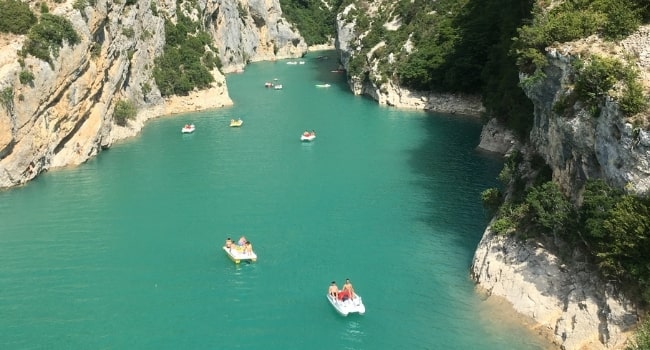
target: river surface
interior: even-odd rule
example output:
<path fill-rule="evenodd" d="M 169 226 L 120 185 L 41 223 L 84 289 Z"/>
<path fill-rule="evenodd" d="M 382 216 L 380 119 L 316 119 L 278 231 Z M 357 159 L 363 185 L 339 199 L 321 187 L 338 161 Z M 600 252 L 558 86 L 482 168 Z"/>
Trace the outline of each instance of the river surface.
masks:
<path fill-rule="evenodd" d="M 383 107 L 349 93 L 332 52 L 325 52 L 329 59 L 317 59 L 323 52 L 308 54 L 300 65 L 281 61 L 250 64 L 244 73 L 226 77 L 234 106 L 213 111 L 160 118 L 149 122 L 139 136 L 120 142 L 80 167 L 49 171 L 24 187 L 0 192 L 0 349 L 511 349 L 543 349 L 546 345 L 505 313 L 483 301 L 468 276 L 471 259 L 488 221 L 480 203 L 480 192 L 496 185 L 502 159 L 476 151 L 481 128 L 478 119 Z M 324 297 L 332 279 L 340 286 L 349 277 L 366 305 L 365 315 L 339 316 Z M 234 264 L 221 249 L 225 239 L 246 235 L 259 257 L 258 262 Z M 317 138 L 308 144 L 299 140 L 304 130 L 316 130 Z M 194 134 L 180 134 L 185 123 L 197 125 Z M 229 128 L 230 118 L 242 118 L 242 128 Z M 283 90 L 264 88 L 265 81 L 283 84 Z M 329 88 L 315 87 L 328 82 Z"/>

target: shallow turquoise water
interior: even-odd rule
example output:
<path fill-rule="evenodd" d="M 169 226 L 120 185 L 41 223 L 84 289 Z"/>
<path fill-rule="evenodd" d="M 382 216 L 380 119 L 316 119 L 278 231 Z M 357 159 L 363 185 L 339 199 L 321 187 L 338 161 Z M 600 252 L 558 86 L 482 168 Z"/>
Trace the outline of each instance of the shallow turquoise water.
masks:
<path fill-rule="evenodd" d="M 502 160 L 476 151 L 481 126 L 476 119 L 386 108 L 349 93 L 340 74 L 330 72 L 337 67 L 335 59 L 317 60 L 315 54 L 305 57 L 305 65 L 286 65 L 285 61 L 251 64 L 245 73 L 228 77 L 228 84 L 235 106 L 219 110 L 158 119 L 149 123 L 138 137 L 121 142 L 81 167 L 51 171 L 23 188 L 0 192 L 0 349 L 127 349 L 131 348 L 206 349 L 450 349 L 540 349 L 544 346 L 522 327 L 508 321 L 483 304 L 468 276 L 469 263 L 487 222 L 480 204 L 480 191 L 495 185 Z M 367 314 L 340 317 L 326 301 L 325 294 L 330 280 L 337 280 L 340 286 L 348 276 L 366 304 Z M 244 235 L 252 241 L 259 258 L 257 263 L 234 265 L 219 248 L 226 237 Z M 298 137 L 306 129 L 317 131 L 316 141 L 302 144 Z M 284 86 L 283 90 L 266 89 L 262 85 L 276 77 Z M 181 135 L 180 128 L 190 122 L 198 126 L 195 134 Z M 243 118 L 243 128 L 228 128 L 230 118 Z M 314 87 L 324 81 L 333 85 L 328 89 Z"/>

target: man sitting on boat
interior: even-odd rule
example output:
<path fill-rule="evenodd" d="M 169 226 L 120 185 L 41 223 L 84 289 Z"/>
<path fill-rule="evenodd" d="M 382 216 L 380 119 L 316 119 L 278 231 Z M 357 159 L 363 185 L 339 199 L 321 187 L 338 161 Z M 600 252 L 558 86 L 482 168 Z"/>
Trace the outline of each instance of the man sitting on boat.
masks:
<path fill-rule="evenodd" d="M 252 245 L 250 241 L 246 241 L 245 243 L 244 250 L 244 254 L 251 255 L 252 255 L 253 251 L 253 249 Z"/>
<path fill-rule="evenodd" d="M 344 286 L 343 284 L 343 289 L 339 295 L 345 293 L 345 297 L 346 296 L 350 299 L 354 299 L 355 293 L 354 294 L 354 289 L 349 279 L 346 279 Z"/>
<path fill-rule="evenodd" d="M 230 237 L 228 237 L 225 242 L 225 247 L 229 249 L 230 250 L 232 246 L 233 241 L 232 241 Z"/>
<path fill-rule="evenodd" d="M 338 298 L 339 290 L 337 286 L 335 281 L 332 281 L 328 291 L 329 295 L 335 298 Z"/>

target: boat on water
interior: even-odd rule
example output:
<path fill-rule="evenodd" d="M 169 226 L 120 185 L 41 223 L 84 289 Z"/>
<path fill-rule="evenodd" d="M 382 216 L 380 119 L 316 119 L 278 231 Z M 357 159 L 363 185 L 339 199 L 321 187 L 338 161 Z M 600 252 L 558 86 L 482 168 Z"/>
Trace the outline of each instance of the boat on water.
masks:
<path fill-rule="evenodd" d="M 300 139 L 304 142 L 308 142 L 313 141 L 316 137 L 316 136 L 315 132 L 311 132 L 311 133 L 306 131 L 302 134 Z"/>
<path fill-rule="evenodd" d="M 252 251 L 248 253 L 245 251 L 244 247 L 233 244 L 229 247 L 223 246 L 223 249 L 231 260 L 235 263 L 238 264 L 243 261 L 254 262 L 258 259 L 256 253 Z"/>
<path fill-rule="evenodd" d="M 343 316 L 346 316 L 351 313 L 357 313 L 361 315 L 365 314 L 365 306 L 363 303 L 361 296 L 355 293 L 354 298 L 352 299 L 341 300 L 331 295 L 327 294 L 327 298 L 330 303 L 336 310 L 339 313 Z"/>
<path fill-rule="evenodd" d="M 327 84 L 317 84 L 314 86 L 321 88 L 328 88 L 332 85 L 325 83 Z"/>
<path fill-rule="evenodd" d="M 187 124 L 182 128 L 181 132 L 184 133 L 193 133 L 195 130 L 195 125 L 193 124 Z"/>
<path fill-rule="evenodd" d="M 281 84 L 276 84 L 272 87 L 276 90 L 278 90 L 283 89 L 283 85 Z"/>
<path fill-rule="evenodd" d="M 296 65 L 299 63 L 296 61 L 288 61 L 290 62 L 286 62 L 286 64 L 291 65 Z"/>
<path fill-rule="evenodd" d="M 232 119 L 231 118 L 230 125 L 228 126 L 233 127 L 241 127 L 243 124 L 243 120 L 241 119 L 236 119 L 238 120 Z"/>

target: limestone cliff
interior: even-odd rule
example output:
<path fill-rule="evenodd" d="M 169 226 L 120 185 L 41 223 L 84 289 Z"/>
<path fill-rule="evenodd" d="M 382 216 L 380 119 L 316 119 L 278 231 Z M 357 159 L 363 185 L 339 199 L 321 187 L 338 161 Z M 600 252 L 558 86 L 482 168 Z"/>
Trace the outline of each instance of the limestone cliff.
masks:
<path fill-rule="evenodd" d="M 354 14 L 357 6 L 367 6 L 360 11 L 371 18 L 375 17 L 380 9 L 393 2 L 385 1 L 376 1 L 368 3 L 349 4 L 337 16 L 337 37 L 334 45 L 339 52 L 341 63 L 348 73 L 348 84 L 355 95 L 366 95 L 374 99 L 381 105 L 427 110 L 443 113 L 454 113 L 477 116 L 485 111 L 479 95 L 473 95 L 446 93 L 436 93 L 424 91 L 415 91 L 407 89 L 390 80 L 382 77 L 375 54 L 380 52 L 384 45 L 382 41 L 365 54 L 361 50 L 362 46 L 361 41 L 368 32 L 357 29 L 357 20 Z M 364 55 L 365 69 L 359 72 L 350 67 L 351 58 L 356 55 Z M 400 27 L 399 21 L 382 24 L 386 30 L 394 30 Z M 403 49 L 410 52 L 412 48 L 408 41 Z M 394 63 L 391 53 L 389 55 L 389 62 Z"/>
<path fill-rule="evenodd" d="M 216 43 L 225 72 L 241 70 L 248 62 L 278 59 L 303 56 L 307 51 L 307 45 L 300 35 L 282 16 L 279 0 L 245 0 L 241 1 L 225 0 L 207 1 L 203 21 L 214 37 L 218 39 Z M 241 9 L 245 13 L 240 13 Z"/>
<path fill-rule="evenodd" d="M 575 73 L 571 60 L 578 57 L 586 58 L 594 54 L 625 59 L 631 53 L 647 90 L 650 73 L 650 27 L 643 27 L 635 33 L 619 43 L 606 43 L 594 36 L 574 42 L 557 45 L 547 49 L 548 66 L 544 69 L 545 79 L 526 85 L 525 91 L 534 104 L 534 125 L 530 135 L 530 143 L 522 149 L 524 154 L 537 153 L 543 157 L 552 170 L 553 178 L 573 199 L 579 199 L 581 188 L 587 179 L 597 178 L 605 180 L 609 185 L 634 193 L 647 195 L 650 190 L 650 135 L 642 122 L 645 112 L 630 118 L 624 117 L 614 99 L 608 98 L 597 116 L 591 115 L 579 101 L 571 106 L 573 113 L 558 115 L 553 106 L 573 89 Z M 477 249 L 471 269 L 472 278 L 491 296 L 503 297 L 511 303 L 515 310 L 535 320 L 541 332 L 547 333 L 555 343 L 566 349 L 588 349 L 623 348 L 626 340 L 635 326 L 641 311 L 612 285 L 600 278 L 595 268 L 585 263 L 585 257 L 575 256 L 561 260 L 554 251 L 540 244 L 493 234 L 488 227 Z"/>
<path fill-rule="evenodd" d="M 51 64 L 28 55 L 23 61 L 18 54 L 26 40 L 25 36 L 0 34 L 0 91 L 4 92 L 0 110 L 0 189 L 25 183 L 50 168 L 82 163 L 119 139 L 137 134 L 147 119 L 160 115 L 220 107 L 231 103 L 223 74 L 218 70 L 212 71 L 215 81 L 208 90 L 196 91 L 185 97 L 163 98 L 152 76 L 155 58 L 161 55 L 165 42 L 164 17 L 175 22 L 177 9 L 181 8 L 187 16 L 201 23 L 212 35 L 225 71 L 240 69 L 247 61 L 287 57 L 298 57 L 307 50 L 304 41 L 283 19 L 278 0 L 256 0 L 240 2 L 235 0 L 202 1 L 182 4 L 176 1 L 154 2 L 139 0 L 134 2 L 98 0 L 80 10 L 77 2 L 71 0 L 58 3 L 49 3 L 49 12 L 70 20 L 81 41 L 73 46 L 64 44 Z M 130 100 L 137 108 L 139 114 L 124 127 L 116 125 L 113 119 L 113 110 L 119 100 Z M 26 69 L 34 75 L 33 82 L 22 84 L 18 76 Z M 30 1 L 31 9 L 37 13 L 40 2 Z"/>
<path fill-rule="evenodd" d="M 500 297 L 511 303 L 515 311 L 534 320 L 538 332 L 563 349 L 621 349 L 638 321 L 639 314 L 635 304 L 631 302 L 612 285 L 600 279 L 592 266 L 584 263 L 584 257 L 577 256 L 563 262 L 553 251 L 534 241 L 524 241 L 512 236 L 495 235 L 488 228 L 477 248 L 471 269 L 471 276 L 489 297 Z"/>

